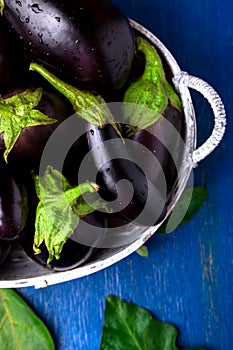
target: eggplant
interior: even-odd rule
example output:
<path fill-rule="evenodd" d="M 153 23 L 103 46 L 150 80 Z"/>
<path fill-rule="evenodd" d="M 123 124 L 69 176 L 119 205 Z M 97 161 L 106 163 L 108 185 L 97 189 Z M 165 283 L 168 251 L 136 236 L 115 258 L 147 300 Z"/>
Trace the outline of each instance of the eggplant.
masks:
<path fill-rule="evenodd" d="M 127 88 L 124 93 L 123 104 L 124 137 L 128 138 L 133 141 L 130 145 L 130 153 L 136 162 L 140 160 L 143 169 L 148 175 L 149 180 L 156 186 L 164 182 L 166 187 L 166 202 L 168 203 L 174 190 L 179 177 L 179 171 L 184 151 L 185 127 L 185 119 L 183 115 L 183 108 L 181 99 L 171 83 L 168 67 L 163 62 L 157 49 L 146 39 L 139 35 L 137 38 L 137 59 L 131 79 Z"/>
<path fill-rule="evenodd" d="M 86 216 L 85 219 L 82 219 L 72 235 L 69 237 L 64 245 L 61 253 L 59 259 L 54 258 L 49 263 L 47 262 L 49 255 L 44 242 L 40 247 L 41 252 L 36 255 L 33 249 L 34 227 L 28 228 L 24 235 L 20 235 L 20 243 L 27 255 L 37 263 L 48 269 L 55 271 L 64 271 L 72 269 L 82 265 L 83 264 L 88 262 L 94 256 L 105 248 L 99 248 L 100 240 L 104 237 L 106 229 L 105 227 L 106 223 L 105 217 L 101 213 L 95 212 Z M 94 238 L 95 240 L 89 244 L 85 244 L 79 236 L 86 237 L 94 235 L 97 227 L 99 236 Z M 85 222 L 90 225 L 85 226 Z"/>
<path fill-rule="evenodd" d="M 6 241 L 0 240 L 0 265 L 4 263 L 9 255 L 11 250 L 11 243 L 10 241 Z"/>
<path fill-rule="evenodd" d="M 4 0 L 3 14 L 22 41 L 22 45 L 31 59 L 48 67 L 66 81 L 72 81 L 86 88 L 98 90 L 119 89 L 127 80 L 134 55 L 135 44 L 134 33 L 127 18 L 121 13 L 117 7 L 107 0 L 46 0 L 39 0 L 35 2 L 27 0 L 14 1 L 10 0 Z"/>
<path fill-rule="evenodd" d="M 0 93 L 2 93 L 8 88 L 12 85 L 18 84 L 18 82 L 26 81 L 27 77 L 29 65 L 26 60 L 22 48 L 20 47 L 19 40 L 14 33 L 10 30 L 9 25 L 6 20 L 0 17 Z"/>
<path fill-rule="evenodd" d="M 185 145 L 184 141 L 185 139 L 185 121 L 180 112 L 173 106 L 170 103 L 161 117 L 156 122 L 145 129 L 142 129 L 136 132 L 129 137 L 134 142 L 132 143 L 129 151 L 132 157 L 135 161 L 140 159 L 144 170 L 148 173 L 148 177 L 153 184 L 161 183 L 165 178 L 167 191 L 166 202 L 168 203 L 173 193 L 175 187 L 177 183 Z M 146 146 L 142 149 L 141 145 Z"/>
<path fill-rule="evenodd" d="M 19 81 L 25 80 L 26 75 L 27 76 L 29 65 L 25 57 L 24 52 L 20 44 L 19 39 L 15 34 L 10 28 L 9 24 L 4 18 L 0 17 L 0 93 L 2 93 L 13 84 L 15 84 Z"/>
<path fill-rule="evenodd" d="M 27 193 L 22 183 L 16 180 L 4 165 L 5 164 L 1 164 L 0 171 L 0 218 L 1 216 L 0 225 L 0 239 L 10 241 L 15 239 L 18 237 L 24 226 L 27 218 Z"/>
<path fill-rule="evenodd" d="M 13 167 L 17 168 L 19 163 L 22 164 L 25 169 L 37 169 L 46 143 L 53 132 L 61 122 L 73 113 L 72 107 L 67 100 L 66 100 L 56 92 L 43 89 L 41 97 L 38 104 L 35 108 L 46 116 L 51 118 L 51 124 L 31 126 L 23 128 L 18 138 L 8 156 L 8 163 Z M 1 97 L 5 99 L 18 95 L 23 92 L 28 91 L 32 92 L 36 90 L 36 87 L 32 88 L 30 84 L 30 89 L 26 90 L 23 88 L 12 88 L 7 90 Z M 0 150 L 5 151 L 4 133 L 0 132 Z"/>
<path fill-rule="evenodd" d="M 53 258 L 49 263 L 48 260 L 49 254 L 44 242 L 40 246 L 40 253 L 36 254 L 33 248 L 34 242 L 36 211 L 39 200 L 36 193 L 34 183 L 32 177 L 27 177 L 26 186 L 28 194 L 28 219 L 18 239 L 20 244 L 26 253 L 32 260 L 46 268 L 55 271 L 63 271 L 72 269 L 81 265 L 89 261 L 91 258 L 104 249 L 105 248 L 99 248 L 101 240 L 104 239 L 106 231 L 106 220 L 105 213 L 95 211 L 81 218 L 77 227 L 65 243 L 60 254 L 59 259 Z"/>
<path fill-rule="evenodd" d="M 133 160 L 128 151 L 123 139 L 118 136 L 111 124 L 105 124 L 103 128 L 87 123 L 87 135 L 89 147 L 91 151 L 91 155 L 96 171 L 96 182 L 99 186 L 99 195 L 109 203 L 110 211 L 116 212 L 128 222 L 132 222 L 138 225 L 149 226 L 155 225 L 163 219 L 166 214 L 166 208 L 165 199 L 160 189 L 160 185 L 157 187 L 149 180 L 143 170 Z"/>

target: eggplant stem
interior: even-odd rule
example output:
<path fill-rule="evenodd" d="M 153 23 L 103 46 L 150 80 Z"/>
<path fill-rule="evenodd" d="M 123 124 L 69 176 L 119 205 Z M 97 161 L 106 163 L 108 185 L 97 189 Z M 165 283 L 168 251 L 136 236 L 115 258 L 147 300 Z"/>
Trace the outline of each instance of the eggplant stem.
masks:
<path fill-rule="evenodd" d="M 5 8 L 4 0 L 0 0 L 0 15 L 3 16 L 4 6 Z"/>
<path fill-rule="evenodd" d="M 100 95 L 96 95 L 89 91 L 85 90 L 81 90 L 63 81 L 50 72 L 45 68 L 36 63 L 31 63 L 29 69 L 35 71 L 45 78 L 50 84 L 67 98 L 71 103 L 73 107 L 75 112 L 79 114 L 82 118 L 95 125 L 102 128 L 104 124 L 109 122 L 113 127 L 121 138 L 121 133 L 118 125 L 115 120 L 104 99 Z"/>

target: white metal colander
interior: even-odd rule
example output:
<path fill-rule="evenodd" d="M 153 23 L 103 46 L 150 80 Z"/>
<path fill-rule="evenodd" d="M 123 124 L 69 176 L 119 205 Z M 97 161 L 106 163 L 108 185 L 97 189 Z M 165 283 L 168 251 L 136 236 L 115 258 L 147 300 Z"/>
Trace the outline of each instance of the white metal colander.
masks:
<path fill-rule="evenodd" d="M 175 87 L 181 97 L 185 119 L 186 136 L 185 141 L 186 145 L 177 185 L 172 198 L 169 204 L 167 216 L 171 213 L 173 209 L 184 190 L 189 180 L 193 168 L 216 148 L 221 140 L 225 131 L 226 119 L 224 107 L 220 97 L 216 92 L 209 84 L 198 78 L 192 76 L 181 70 L 173 56 L 158 38 L 145 28 L 139 24 L 131 20 L 131 24 L 135 31 L 145 36 L 159 51 L 169 67 L 173 77 L 172 80 Z M 132 253 L 145 243 L 156 231 L 161 224 L 148 228 L 140 228 L 140 237 L 128 245 L 112 250 L 113 249 L 106 250 L 95 259 L 85 262 L 80 266 L 68 271 L 54 272 L 48 270 L 39 265 L 29 258 L 20 246 L 16 244 L 10 256 L 9 262 L 0 268 L 0 288 L 16 288 L 30 286 L 34 286 L 38 288 L 71 280 L 96 272 L 109 266 L 117 262 Z M 197 134 L 195 113 L 190 95 L 189 88 L 196 90 L 202 94 L 208 101 L 212 107 L 214 118 L 214 127 L 210 136 L 200 147 L 196 149 L 196 142 Z"/>

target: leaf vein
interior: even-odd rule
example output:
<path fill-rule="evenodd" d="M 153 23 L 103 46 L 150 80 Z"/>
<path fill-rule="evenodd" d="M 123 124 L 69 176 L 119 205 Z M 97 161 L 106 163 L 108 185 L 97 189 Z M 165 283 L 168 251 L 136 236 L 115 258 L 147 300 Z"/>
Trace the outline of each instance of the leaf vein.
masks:
<path fill-rule="evenodd" d="M 125 320 L 124 319 L 124 323 L 126 327 L 126 328 L 128 331 L 128 332 L 132 338 L 132 339 L 139 350 L 143 350 L 142 349 L 136 338 L 130 328 Z"/>
<path fill-rule="evenodd" d="M 0 325 L 0 329 L 1 331 L 7 319 L 7 316 L 5 316 L 2 320 Z"/>
<path fill-rule="evenodd" d="M 6 316 L 9 321 L 12 331 L 15 341 L 17 349 L 17 350 L 21 350 L 21 349 L 18 337 L 17 338 L 17 334 L 14 327 L 14 323 L 11 317 L 8 306 L 7 305 L 7 301 L 4 296 L 2 292 L 1 291 L 0 289 L 1 298 L 2 296 L 3 305 L 5 309 L 6 313 Z"/>

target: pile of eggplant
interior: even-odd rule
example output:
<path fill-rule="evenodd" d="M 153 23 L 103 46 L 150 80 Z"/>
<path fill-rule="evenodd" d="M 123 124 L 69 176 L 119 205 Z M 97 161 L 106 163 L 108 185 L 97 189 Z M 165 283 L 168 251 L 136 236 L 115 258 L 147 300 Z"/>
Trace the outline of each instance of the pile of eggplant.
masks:
<path fill-rule="evenodd" d="M 13 243 L 17 240 L 32 260 L 50 269 L 57 271 L 74 268 L 88 261 L 104 249 L 99 241 L 108 233 L 108 229 L 132 224 L 144 226 L 152 226 L 158 223 L 166 216 L 167 208 L 177 182 L 180 161 L 182 157 L 182 142 L 184 138 L 184 121 L 181 101 L 169 81 L 169 72 L 156 50 L 150 43 L 132 28 L 129 21 L 114 4 L 106 0 L 39 0 L 35 2 L 28 0 L 0 0 L 0 223 L 0 264 L 5 264 Z M 41 165 L 45 149 L 55 132 L 58 136 L 54 153 L 62 156 L 64 144 L 74 139 L 65 157 L 61 169 L 57 169 L 58 165 L 56 157 L 47 164 Z M 110 107 L 116 104 L 140 106 L 132 109 L 124 108 L 117 112 Z M 88 165 L 82 179 L 78 176 L 80 166 L 86 157 Z M 91 244 L 86 243 L 97 227 L 100 237 L 96 236 Z M 75 128 L 66 122 L 74 114 L 77 120 Z M 129 201 L 128 188 L 122 180 L 126 180 L 132 186 L 132 197 Z M 176 132 L 174 137 L 167 127 L 169 122 Z M 167 191 L 161 191 L 161 185 L 165 179 Z M 61 183 L 63 196 L 59 191 Z M 151 153 L 155 159 L 151 163 Z M 152 113 L 145 113 L 149 108 Z M 94 181 L 91 174 L 96 174 Z"/>

